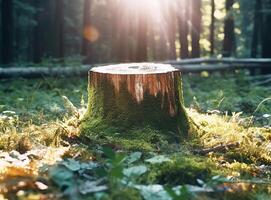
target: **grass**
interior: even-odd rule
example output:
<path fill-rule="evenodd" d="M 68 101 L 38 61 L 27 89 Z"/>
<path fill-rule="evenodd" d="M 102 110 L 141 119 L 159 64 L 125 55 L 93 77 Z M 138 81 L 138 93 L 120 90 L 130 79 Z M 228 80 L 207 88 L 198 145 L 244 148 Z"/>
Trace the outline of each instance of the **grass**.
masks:
<path fill-rule="evenodd" d="M 104 138 L 90 137 L 78 137 L 80 120 L 85 109 L 87 101 L 87 80 L 83 78 L 62 79 L 10 80 L 0 80 L 0 148 L 2 152 L 0 158 L 0 180 L 4 183 L 0 185 L 0 191 L 5 198 L 30 199 L 31 195 L 36 197 L 48 199 L 65 199 L 65 192 L 53 181 L 48 174 L 51 168 L 59 165 L 62 159 L 72 158 L 77 162 L 95 161 L 101 164 L 106 160 L 101 152 L 101 146 L 107 146 L 118 152 L 122 152 L 126 154 L 137 151 L 143 152 L 143 159 L 155 155 L 165 155 L 172 161 L 159 164 L 148 165 L 148 171 L 136 181 L 142 184 L 160 184 L 171 187 L 185 184 L 200 185 L 198 180 L 202 180 L 205 184 L 229 187 L 233 192 L 204 193 L 199 196 L 206 199 L 237 199 L 236 193 L 243 199 L 269 199 L 270 185 L 258 182 L 269 182 L 271 173 L 271 128 L 271 115 L 270 86 L 256 86 L 245 74 L 238 72 L 226 75 L 214 74 L 188 75 L 183 76 L 185 101 L 188 113 L 199 127 L 199 132 L 180 144 L 172 145 L 166 144 L 159 139 L 157 144 L 144 141 L 145 134 L 152 138 L 149 128 L 144 129 L 139 133 L 135 130 L 136 134 L 143 135 L 136 141 L 131 142 L 128 138 L 110 139 L 106 133 Z M 137 190 L 121 186 L 111 184 L 106 199 L 123 199 L 130 193 L 135 194 L 132 199 L 142 199 Z M 238 146 L 201 155 L 194 151 L 228 144 L 238 142 Z M 239 182 L 230 183 L 220 182 L 212 178 L 217 175 Z M 20 154 L 14 157 L 14 150 L 28 156 L 29 162 L 21 161 Z M 78 109 L 79 116 L 75 115 L 69 101 Z M 36 183 L 43 182 L 48 188 L 43 191 L 41 186 Z M 93 198 L 99 194 L 92 194 L 83 198 Z M 20 180 L 26 183 L 26 187 L 20 187 Z M 105 128 L 104 133 L 114 130 Z M 75 198 L 72 194 L 68 194 L 70 199 Z M 3 152 L 9 152 L 5 158 Z M 139 165 L 144 161 L 140 160 Z M 11 158 L 16 160 L 11 162 Z M 67 98 L 63 99 L 64 94 Z"/>

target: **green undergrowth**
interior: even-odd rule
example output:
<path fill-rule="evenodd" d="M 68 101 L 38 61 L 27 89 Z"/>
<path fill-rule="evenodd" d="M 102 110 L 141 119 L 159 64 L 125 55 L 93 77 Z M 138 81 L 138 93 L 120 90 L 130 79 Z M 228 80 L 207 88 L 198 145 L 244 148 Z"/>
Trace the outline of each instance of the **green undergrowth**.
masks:
<path fill-rule="evenodd" d="M 186 184 L 197 185 L 198 183 L 197 181 L 198 179 L 206 181 L 213 175 L 217 175 L 213 170 L 215 171 L 216 167 L 212 161 L 203 157 L 192 155 L 187 155 L 180 153 L 172 156 L 170 162 L 166 162 L 162 164 L 157 164 L 152 167 L 150 172 L 147 177 L 147 181 L 151 183 L 167 184 L 173 186 L 182 184 Z"/>
<path fill-rule="evenodd" d="M 14 154 L 13 150 L 18 151 L 22 154 L 34 151 L 30 156 L 33 162 L 43 163 L 31 177 L 28 165 L 26 174 L 20 176 L 46 184 L 49 188 L 45 191 L 34 189 L 32 184 L 29 189 L 23 189 L 24 193 L 12 190 L 3 196 L 9 195 L 14 199 L 32 199 L 35 195 L 40 195 L 38 199 L 45 198 L 41 195 L 55 195 L 50 199 L 103 199 L 108 200 L 129 199 L 133 200 L 144 199 L 171 199 L 175 200 L 192 199 L 204 199 L 208 200 L 217 199 L 270 199 L 271 159 L 271 121 L 270 91 L 270 86 L 257 86 L 241 72 L 225 75 L 214 74 L 190 75 L 184 75 L 184 96 L 188 114 L 194 121 L 199 131 L 181 142 L 168 142 L 167 136 L 174 133 L 154 129 L 150 127 L 143 127 L 126 131 L 121 129 L 117 125 L 108 127 L 99 119 L 89 119 L 89 123 L 81 123 L 87 100 L 87 80 L 78 78 L 70 79 L 0 80 L 0 151 Z M 19 184 L 22 179 L 14 179 L 14 174 L 20 175 L 21 171 L 12 172 L 12 179 L 10 174 L 3 175 L 4 158 L 1 153 L 0 178 L 1 186 L 6 183 Z M 37 159 L 39 153 L 34 154 L 36 149 L 49 152 L 47 156 Z M 68 96 L 63 101 L 62 95 Z M 56 157 L 55 163 L 50 160 Z M 214 147 L 223 147 L 218 150 Z M 85 133 L 80 136 L 80 131 Z M 204 152 L 209 149 L 215 149 L 210 151 Z"/>
<path fill-rule="evenodd" d="M 199 111 L 204 112 L 214 110 L 218 110 L 222 112 L 235 113 L 241 112 L 247 116 L 255 115 L 260 117 L 262 114 L 271 113 L 271 101 L 269 100 L 260 105 L 260 103 L 264 100 L 271 97 L 270 90 L 270 85 L 263 86 L 257 85 L 253 78 L 249 77 L 242 71 L 238 71 L 234 73 L 228 73 L 223 75 L 214 73 L 215 74 L 209 74 L 205 72 L 200 76 L 196 75 L 186 76 L 185 75 L 183 79 L 184 83 L 184 94 L 185 102 L 187 106 L 191 106 L 191 105 Z"/>
<path fill-rule="evenodd" d="M 138 150 L 146 152 L 150 151 L 153 152 L 162 152 L 177 151 L 179 144 L 176 142 L 180 140 L 179 139 L 174 132 L 157 130 L 151 127 L 147 127 L 127 129 L 121 129 L 118 127 L 110 126 L 102 120 L 96 119 L 90 119 L 86 118 L 82 123 L 81 121 L 80 129 L 81 134 L 85 135 L 91 140 L 98 144 L 103 145 L 110 145 L 117 149 L 120 149 L 130 151 L 138 151 Z M 175 142 L 173 142 L 169 145 L 169 141 L 173 139 L 171 138 L 175 138 Z"/>

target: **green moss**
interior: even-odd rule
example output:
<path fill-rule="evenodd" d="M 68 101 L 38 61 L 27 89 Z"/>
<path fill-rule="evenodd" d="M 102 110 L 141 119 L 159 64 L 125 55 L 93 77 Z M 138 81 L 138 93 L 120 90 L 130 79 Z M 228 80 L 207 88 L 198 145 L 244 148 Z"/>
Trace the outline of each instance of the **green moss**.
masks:
<path fill-rule="evenodd" d="M 188 131 L 192 130 L 192 125 L 190 125 L 190 120 L 183 105 L 182 82 L 178 79 L 176 85 L 178 85 L 176 91 L 178 95 L 172 101 L 168 95 L 163 95 L 159 93 L 155 96 L 150 94 L 148 90 L 145 92 L 143 101 L 139 103 L 136 100 L 128 90 L 127 86 L 124 81 L 120 86 L 120 90 L 116 93 L 114 86 L 112 85 L 112 81 L 103 78 L 102 82 L 98 81 L 93 84 L 90 79 L 88 90 L 88 109 L 81 123 L 80 130 L 81 135 L 87 136 L 98 144 L 106 145 L 107 144 L 113 144 L 123 149 L 129 150 L 152 151 L 157 151 L 169 144 L 174 144 L 179 143 L 188 133 Z M 173 116 L 169 115 L 169 104 L 170 100 L 176 107 L 177 115 Z"/>
<path fill-rule="evenodd" d="M 197 179 L 206 180 L 210 177 L 215 169 L 215 165 L 209 160 L 203 157 L 197 157 L 192 155 L 186 156 L 188 155 L 181 155 L 179 154 L 174 156 L 170 162 L 166 162 L 160 165 L 155 165 L 151 171 L 148 175 L 147 179 L 149 182 L 163 184 L 177 185 L 188 184 L 197 184 Z"/>
<path fill-rule="evenodd" d="M 125 150 L 132 151 L 153 151 L 151 152 L 157 151 L 168 144 L 167 140 L 168 141 L 173 138 L 175 137 L 173 132 L 160 131 L 148 126 L 140 128 L 133 128 L 125 130 L 121 127 L 108 126 L 108 123 L 104 122 L 104 120 L 99 120 L 97 119 L 93 120 L 89 119 L 85 122 L 82 122 L 80 129 L 83 135 L 88 137 L 97 144 L 104 145 L 108 144 L 112 146 L 112 145 Z"/>
<path fill-rule="evenodd" d="M 225 154 L 225 158 L 228 159 L 228 160 L 234 162 L 232 161 L 236 161 L 248 164 L 252 164 L 253 162 L 253 160 L 252 160 L 250 155 L 248 155 L 244 152 L 240 151 L 230 151 Z"/>

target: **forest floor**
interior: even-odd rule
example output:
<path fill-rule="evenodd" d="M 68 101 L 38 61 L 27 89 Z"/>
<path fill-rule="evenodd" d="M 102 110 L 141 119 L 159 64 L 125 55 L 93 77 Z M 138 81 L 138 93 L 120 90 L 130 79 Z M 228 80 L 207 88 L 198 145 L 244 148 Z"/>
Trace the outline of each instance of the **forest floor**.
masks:
<path fill-rule="evenodd" d="M 143 139 L 133 142 L 142 142 L 142 145 L 130 145 L 107 138 L 88 137 L 79 135 L 79 124 L 87 105 L 87 80 L 83 78 L 38 79 L 32 80 L 0 80 L 0 199 L 95 199 L 130 200 L 144 199 L 148 200 L 223 199 L 253 199 L 264 200 L 271 199 L 271 85 L 260 85 L 261 79 L 251 78 L 242 72 L 236 72 L 229 74 L 218 74 L 184 75 L 184 96 L 188 113 L 196 123 L 200 130 L 179 144 L 155 143 L 149 143 Z M 149 134 L 147 128 L 145 132 Z"/>

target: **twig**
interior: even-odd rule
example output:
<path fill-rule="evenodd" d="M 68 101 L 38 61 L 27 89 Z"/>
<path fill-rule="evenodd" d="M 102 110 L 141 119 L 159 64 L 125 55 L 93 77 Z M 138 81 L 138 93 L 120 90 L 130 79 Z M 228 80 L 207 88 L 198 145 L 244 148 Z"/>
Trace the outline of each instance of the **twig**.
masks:
<path fill-rule="evenodd" d="M 240 143 L 238 142 L 235 142 L 231 143 L 223 145 L 222 144 L 214 147 L 204 149 L 196 150 L 195 149 L 194 153 L 202 155 L 205 155 L 211 152 L 223 152 L 228 150 L 231 149 L 239 147 Z"/>

